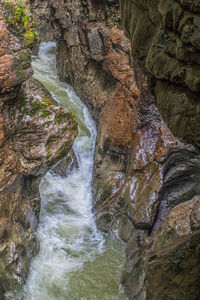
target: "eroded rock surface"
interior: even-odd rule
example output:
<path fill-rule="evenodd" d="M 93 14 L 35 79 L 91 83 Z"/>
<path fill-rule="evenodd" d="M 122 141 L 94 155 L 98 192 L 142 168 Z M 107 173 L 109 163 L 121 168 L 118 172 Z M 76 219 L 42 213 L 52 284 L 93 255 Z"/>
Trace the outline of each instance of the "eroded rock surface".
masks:
<path fill-rule="evenodd" d="M 77 124 L 70 112 L 63 108 L 54 106 L 51 102 L 51 97 L 45 89 L 35 80 L 31 77 L 32 73 L 31 65 L 31 48 L 24 42 L 24 38 L 18 30 L 17 26 L 7 23 L 5 18 L 6 13 L 3 9 L 4 1 L 0 1 L 0 153 L 1 151 L 0 160 L 0 298 L 4 300 L 4 291 L 11 289 L 17 284 L 17 279 L 25 280 L 28 274 L 29 266 L 31 258 L 37 254 L 39 247 L 35 234 L 37 226 L 40 208 L 39 185 L 41 177 L 58 161 L 67 154 L 70 150 L 77 132 Z"/>
<path fill-rule="evenodd" d="M 146 241 L 145 247 L 141 246 L 139 238 L 137 233 L 130 238 L 127 243 L 127 255 L 129 258 L 127 261 L 126 270 L 123 280 L 129 294 L 130 299 L 198 299 L 199 297 L 199 282 L 200 278 L 199 267 L 199 244 L 200 232 L 197 227 L 193 227 L 191 219 L 193 218 L 195 207 L 199 206 L 199 195 L 189 201 L 179 204 L 171 210 L 158 232 Z"/>
<path fill-rule="evenodd" d="M 162 116 L 174 134 L 187 142 L 191 143 L 199 149 L 199 141 L 200 137 L 199 126 L 199 94 L 200 89 L 199 62 L 200 47 L 199 42 L 200 10 L 200 5 L 199 1 L 181 0 L 160 0 L 150 1 L 123 0 L 121 3 L 122 21 L 125 31 L 131 42 L 134 57 L 138 58 L 144 67 L 148 75 L 149 80 L 149 84 L 155 96 L 157 106 Z"/>
<path fill-rule="evenodd" d="M 95 157 L 94 182 L 94 203 L 98 227 L 104 231 L 108 231 L 119 222 L 120 237 L 126 242 L 126 265 L 122 280 L 130 299 L 140 300 L 177 299 L 199 299 L 199 293 L 199 206 L 199 193 L 200 157 L 196 147 L 198 139 L 197 129 L 191 126 L 198 123 L 198 103 L 192 98 L 192 107 L 182 103 L 188 103 L 185 97 L 191 94 L 196 95 L 194 91 L 185 91 L 190 88 L 183 82 L 173 83 L 162 75 L 163 69 L 168 68 L 167 73 L 169 77 L 173 66 L 173 80 L 181 77 L 177 73 L 176 62 L 161 61 L 157 69 L 161 74 L 157 76 L 152 75 L 153 69 L 149 71 L 152 90 L 156 96 L 156 101 L 149 90 L 146 77 L 141 66 L 150 55 L 146 50 L 151 49 L 151 39 L 161 19 L 160 13 L 155 9 L 159 1 L 126 1 L 122 2 L 122 14 L 127 13 L 123 22 L 134 49 L 134 42 L 137 47 L 132 57 L 131 45 L 119 25 L 119 8 L 116 2 L 74 0 L 73 2 L 57 1 L 50 1 L 51 21 L 56 29 L 55 36 L 58 42 L 57 66 L 62 79 L 71 84 L 79 95 L 87 104 L 98 125 L 98 133 Z M 166 111 L 172 123 L 167 122 L 175 135 L 174 136 L 160 116 L 160 111 L 166 121 L 168 121 L 162 111 Z M 154 67 L 154 54 L 148 61 Z M 169 85 L 174 95 L 167 94 Z M 163 46 L 156 42 L 157 48 L 162 50 Z M 189 146 L 184 142 L 191 142 L 194 146 Z M 176 136 L 183 138 L 181 142 Z M 150 21 L 146 22 L 147 15 Z M 184 126 L 178 126 L 183 122 Z"/>
<path fill-rule="evenodd" d="M 31 2 L 32 11 L 34 18 L 35 25 L 39 34 L 39 42 L 44 41 L 48 42 L 54 39 L 55 32 L 58 31 L 57 28 L 57 24 L 52 24 L 51 19 L 52 12 L 50 8 L 50 1 L 48 0 L 29 0 L 27 1 Z M 37 49 L 39 47 L 36 47 L 36 51 Z M 39 45 L 40 44 L 36 45 L 39 46 Z"/>
<path fill-rule="evenodd" d="M 146 238 L 142 246 L 137 242 L 137 238 L 128 241 L 127 254 L 130 258 L 124 276 L 124 281 L 128 288 L 130 299 L 198 299 L 200 295 L 199 281 L 200 277 L 199 230 L 197 218 L 199 210 L 199 193 L 199 154 L 194 152 L 182 149 L 169 154 L 163 165 L 163 185 L 159 192 L 160 201 L 153 226 L 150 231 L 153 237 Z M 198 39 L 199 1 L 134 1 L 121 1 L 121 9 L 122 21 L 125 31 L 131 42 L 133 56 L 137 59 L 148 78 L 148 84 L 155 97 L 155 102 L 162 116 L 173 133 L 182 140 L 193 144 L 199 153 L 199 124 L 198 83 L 200 77 L 198 73 L 199 63 L 197 58 L 199 54 Z M 126 228 L 126 222 L 122 227 Z"/>

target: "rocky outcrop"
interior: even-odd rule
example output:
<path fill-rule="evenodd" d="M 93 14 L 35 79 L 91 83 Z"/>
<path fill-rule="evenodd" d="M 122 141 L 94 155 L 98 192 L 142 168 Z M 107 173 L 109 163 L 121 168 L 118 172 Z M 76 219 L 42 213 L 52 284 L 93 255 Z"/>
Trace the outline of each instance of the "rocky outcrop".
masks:
<path fill-rule="evenodd" d="M 124 282 L 129 292 L 130 299 L 198 299 L 200 295 L 199 281 L 200 267 L 200 257 L 199 248 L 200 236 L 199 225 L 193 226 L 193 215 L 199 214 L 200 207 L 199 196 L 199 144 L 198 87 L 199 76 L 198 71 L 198 35 L 199 1 L 152 1 L 148 3 L 144 1 L 128 1 L 121 1 L 121 9 L 122 21 L 125 31 L 131 42 L 133 56 L 137 59 L 148 78 L 148 84 L 155 97 L 155 102 L 162 116 L 173 133 L 182 140 L 193 144 L 197 150 L 196 154 L 184 150 L 171 153 L 164 162 L 163 176 L 163 185 L 159 193 L 160 202 L 154 224 L 150 231 L 151 235 L 141 246 L 136 235 L 128 240 L 127 249 L 128 262 L 124 274 Z M 126 222 L 122 227 L 123 235 L 126 227 Z M 197 216 L 194 224 L 199 224 Z M 163 223 L 159 229 L 160 219 Z"/>
<path fill-rule="evenodd" d="M 132 299 L 179 299 L 199 299 L 199 282 L 200 278 L 199 267 L 199 240 L 200 236 L 199 225 L 199 195 L 189 201 L 179 204 L 173 208 L 166 218 L 160 230 L 149 239 L 145 241 L 145 244 L 141 244 L 137 231 L 130 237 L 128 236 L 127 248 L 126 252 L 128 258 L 124 274 L 123 281 L 127 289 L 129 298 Z M 128 225 L 124 221 L 123 227 Z M 194 216 L 196 216 L 193 224 Z"/>
<path fill-rule="evenodd" d="M 151 2 L 134 0 L 126 0 L 121 2 L 122 21 L 125 31 L 131 42 L 134 57 L 138 58 L 145 69 L 149 79 L 149 85 L 155 97 L 157 106 L 159 111 L 171 130 L 174 134 L 187 142 L 192 143 L 198 150 L 200 137 L 199 128 L 199 111 L 198 94 L 200 90 L 199 61 L 200 46 L 199 42 L 200 10 L 200 5 L 199 1 L 181 0 L 156 0 Z"/>
<path fill-rule="evenodd" d="M 153 35 L 152 23 L 148 25 L 145 18 L 149 8 L 152 18 L 151 23 L 159 22 L 160 17 L 153 5 L 157 1 L 151 1 L 151 5 L 147 5 L 145 1 L 123 1 L 122 6 L 129 15 L 123 19 L 125 28 L 132 28 L 136 19 L 140 17 L 141 23 L 136 24 L 134 38 L 139 52 L 132 56 L 131 45 L 119 25 L 119 7 L 115 1 L 104 1 L 76 0 L 72 2 L 58 1 L 50 1 L 50 8 L 52 12 L 50 23 L 56 25 L 55 37 L 58 42 L 57 65 L 61 78 L 71 84 L 75 89 L 78 95 L 86 102 L 98 125 L 98 134 L 95 155 L 94 182 L 94 204 L 98 227 L 104 231 L 108 231 L 118 224 L 120 236 L 126 243 L 126 264 L 122 280 L 130 299 L 142 300 L 173 299 L 199 299 L 199 290 L 198 286 L 199 278 L 199 194 L 200 156 L 195 148 L 196 144 L 193 139 L 184 137 L 188 135 L 186 126 L 181 131 L 183 141 L 178 140 L 171 132 L 163 120 L 158 109 L 155 104 L 160 102 L 150 93 L 142 64 L 148 55 L 145 51 L 149 46 L 149 34 Z M 172 107 L 163 105 L 174 123 L 176 119 L 176 111 Z M 155 76 L 150 75 L 152 91 L 155 91 Z M 139 7 L 131 18 L 132 11 L 131 7 L 135 2 Z M 188 119 L 196 118 L 196 109 L 194 115 L 190 115 L 190 109 L 186 108 Z M 168 89 L 160 89 L 159 95 L 167 97 L 165 93 Z M 159 77 L 156 83 L 171 84 Z M 158 67 L 159 72 L 169 65 L 163 63 Z M 176 130 L 168 123 L 173 132 L 180 137 Z M 183 93 L 178 102 L 185 101 Z M 192 142 L 194 146 L 187 145 L 185 141 Z M 174 88 L 183 86 L 177 84 Z M 141 47 L 140 39 L 144 42 Z M 167 98 L 169 102 L 174 98 Z"/>
<path fill-rule="evenodd" d="M 77 124 L 70 112 L 63 108 L 54 106 L 51 102 L 51 97 L 47 92 L 37 81 L 32 78 L 31 59 L 31 48 L 34 44 L 34 38 L 31 43 L 26 38 L 27 30 L 22 28 L 22 20 L 14 19 L 12 14 L 19 2 L 6 1 L 10 5 L 5 7 L 5 2 L 0 0 L 0 153 L 0 266 L 0 298 L 4 300 L 4 292 L 14 287 L 18 282 L 26 279 L 31 258 L 37 254 L 39 247 L 35 234 L 40 208 L 39 183 L 41 178 L 52 166 L 69 152 L 77 132 Z M 28 8 L 23 5 L 20 12 L 29 17 Z M 20 28 L 16 22 L 20 22 Z"/>
<path fill-rule="evenodd" d="M 51 22 L 51 18 L 52 12 L 50 8 L 50 1 L 48 0 L 31 0 L 31 10 L 34 18 L 34 22 L 38 33 L 39 33 L 39 42 L 45 41 L 49 41 L 54 40 L 54 36 L 57 31 L 58 24 L 55 24 Z M 39 46 L 39 43 L 38 44 L 37 46 Z M 37 47 L 36 48 L 37 51 Z"/>

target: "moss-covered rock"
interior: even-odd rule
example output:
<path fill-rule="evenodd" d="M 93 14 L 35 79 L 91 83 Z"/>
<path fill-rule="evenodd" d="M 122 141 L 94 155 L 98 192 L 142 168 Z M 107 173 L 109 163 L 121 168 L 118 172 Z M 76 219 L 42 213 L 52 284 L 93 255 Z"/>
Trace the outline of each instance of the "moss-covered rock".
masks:
<path fill-rule="evenodd" d="M 22 0 L 2 0 L 1 3 L 2 8 L 4 16 L 6 20 L 10 25 L 14 31 L 17 31 L 19 35 L 23 40 L 24 44 L 24 47 L 27 48 L 31 46 L 36 42 L 38 38 L 38 34 L 35 29 L 35 25 L 33 21 L 33 16 L 30 10 L 30 7 Z"/>
<path fill-rule="evenodd" d="M 0 160 L 0 184 L 1 188 L 0 201 L 0 299 L 4 299 L 5 291 L 15 289 L 20 282 L 24 282 L 27 278 L 31 259 L 38 253 L 39 245 L 35 233 L 37 227 L 40 210 L 40 203 L 39 184 L 42 176 L 71 150 L 72 145 L 77 132 L 77 124 L 73 115 L 66 109 L 56 106 L 51 96 L 42 85 L 32 78 L 31 59 L 31 49 L 36 40 L 36 36 L 32 18 L 27 1 L 25 6 L 23 1 L 0 0 L 0 107 L 0 147 L 1 151 Z"/>

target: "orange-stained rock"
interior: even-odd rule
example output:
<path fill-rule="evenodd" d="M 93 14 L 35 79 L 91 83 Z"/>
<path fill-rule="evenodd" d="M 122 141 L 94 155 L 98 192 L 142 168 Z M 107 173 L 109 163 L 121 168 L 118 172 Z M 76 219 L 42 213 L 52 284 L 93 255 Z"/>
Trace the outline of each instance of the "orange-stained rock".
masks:
<path fill-rule="evenodd" d="M 16 65 L 15 60 L 17 57 L 17 55 L 13 53 L 10 49 L 9 39 L 9 35 L 5 21 L 4 16 L 0 15 L 0 66 L 0 93 L 3 94 L 9 92 L 9 91 L 14 89 L 24 81 L 24 78 L 18 76 L 18 68 Z"/>
<path fill-rule="evenodd" d="M 185 144 L 174 136 L 163 121 L 155 104 L 155 99 L 149 90 L 146 77 L 135 58 L 131 56 L 130 43 L 119 26 L 119 7 L 115 4 L 108 6 L 104 0 L 98 9 L 89 0 L 68 2 L 51 0 L 53 32 L 58 41 L 57 66 L 62 79 L 72 85 L 82 100 L 86 102 L 98 126 L 98 132 L 95 156 L 94 179 L 94 205 L 98 227 L 105 231 L 111 230 L 113 225 L 119 223 L 121 237 L 126 243 L 126 264 L 123 276 L 123 283 L 130 299 L 142 300 L 175 299 L 186 299 L 195 300 L 199 298 L 198 282 L 199 278 L 199 205 L 193 198 L 200 193 L 200 156 L 193 147 Z M 129 30 L 128 34 L 137 45 L 137 56 L 144 60 L 149 41 L 154 33 L 156 23 L 160 21 L 158 11 L 150 9 L 158 2 L 153 0 L 149 6 L 146 1 L 126 0 L 127 13 L 131 2 L 137 3 L 139 10 L 144 4 L 144 9 L 140 15 L 134 10 L 134 19 L 128 20 Z M 187 127 L 187 120 L 192 119 L 193 111 L 182 111 L 180 103 L 189 101 L 189 95 L 178 98 L 178 112 L 176 108 L 176 90 L 171 91 L 163 78 L 158 78 L 156 86 L 154 82 L 150 82 L 158 98 L 166 100 L 158 104 L 166 114 L 170 126 L 176 124 L 175 133 L 179 136 L 187 136 L 187 132 L 181 132 L 182 126 Z M 169 77 L 180 78 L 181 73 L 175 73 L 167 67 L 177 70 L 177 65 L 163 63 L 161 55 L 159 68 L 153 71 L 160 73 L 167 68 Z M 155 40 L 157 48 L 162 52 L 162 44 L 158 35 Z M 154 57 L 148 57 L 149 69 L 154 65 Z M 131 24 L 136 20 L 134 37 L 132 37 Z M 188 117 L 182 121 L 182 112 Z M 176 1 L 159 1 L 169 4 Z M 193 113 L 197 115 L 198 107 Z"/>
<path fill-rule="evenodd" d="M 198 156 L 194 150 L 175 138 L 161 118 L 153 97 L 148 89 L 147 80 L 136 60 L 131 57 L 131 46 L 129 41 L 125 36 L 119 25 L 119 10 L 116 4 L 110 6 L 104 5 L 97 12 L 95 7 L 88 1 L 84 2 L 76 0 L 65 6 L 63 1 L 50 1 L 54 13 L 51 17 L 51 21 L 54 25 L 58 22 L 62 30 L 56 33 L 55 37 L 59 37 L 58 42 L 57 66 L 62 79 L 72 84 L 78 94 L 88 105 L 90 110 L 98 124 L 98 133 L 95 157 L 94 182 L 96 194 L 94 202 L 97 213 L 97 224 L 102 222 L 103 226 L 99 225 L 102 229 L 107 222 L 106 217 L 110 220 L 120 213 L 120 205 L 124 206 L 136 227 L 143 229 L 148 228 L 153 231 L 158 229 L 172 207 L 180 202 L 190 200 L 194 195 L 199 193 L 198 182 L 198 175 L 200 168 Z M 198 160 L 196 172 L 192 160 Z M 118 188 L 114 188 L 117 184 Z"/>
<path fill-rule="evenodd" d="M 41 95 L 51 99 L 49 94 L 38 82 L 31 77 L 32 72 L 31 65 L 31 49 L 25 46 L 17 28 L 8 27 L 1 8 L 3 1 L 0 0 L 0 299 L 4 299 L 5 290 L 12 289 L 19 283 L 17 278 L 23 281 L 27 278 L 29 269 L 30 261 L 38 252 L 39 246 L 35 233 L 37 227 L 40 209 L 40 205 L 39 184 L 42 176 L 58 161 L 70 151 L 75 137 L 77 133 L 77 124 L 74 118 L 66 109 L 52 105 L 48 105 L 42 100 Z M 62 113 L 68 115 L 60 123 L 56 122 L 56 115 Z M 42 116 L 42 110 L 45 110 L 45 115 Z M 34 112 L 32 108 L 37 108 Z"/>

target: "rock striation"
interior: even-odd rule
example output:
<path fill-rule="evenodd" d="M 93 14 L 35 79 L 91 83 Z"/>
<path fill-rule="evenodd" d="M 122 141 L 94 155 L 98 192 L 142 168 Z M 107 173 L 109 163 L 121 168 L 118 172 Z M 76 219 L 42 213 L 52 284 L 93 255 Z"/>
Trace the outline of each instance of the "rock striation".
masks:
<path fill-rule="evenodd" d="M 77 125 L 75 120 L 71 113 L 63 108 L 54 106 L 51 102 L 51 97 L 45 89 L 37 81 L 32 78 L 31 59 L 31 49 L 34 45 L 35 41 L 31 44 L 27 43 L 24 35 L 25 29 L 19 28 L 17 24 L 11 22 L 11 15 L 12 11 L 7 11 L 4 5 L 5 1 L 0 1 L 0 154 L 0 267 L 0 298 L 4 300 L 4 295 L 5 291 L 12 289 L 17 285 L 19 281 L 23 281 L 27 278 L 30 261 L 37 253 L 39 248 L 39 244 L 36 238 L 35 232 L 37 228 L 40 206 L 39 184 L 41 178 L 50 168 L 70 151 L 75 137 L 77 133 Z M 13 5 L 18 1 L 8 4 Z M 23 6 L 28 12 L 28 7 Z"/>
<path fill-rule="evenodd" d="M 171 153 L 164 162 L 163 185 L 160 191 L 160 202 L 157 213 L 157 217 L 151 230 L 152 235 L 139 251 L 135 240 L 128 247 L 129 263 L 127 267 L 128 272 L 124 276 L 124 282 L 128 287 L 130 299 L 198 299 L 200 296 L 199 279 L 200 281 L 199 226 L 192 226 L 194 211 L 200 211 L 199 195 L 199 124 L 198 83 L 200 78 L 198 73 L 199 63 L 197 58 L 199 53 L 198 39 L 199 13 L 199 1 L 148 1 L 120 1 L 122 22 L 127 36 L 130 40 L 132 48 L 132 53 L 146 75 L 148 80 L 148 85 L 155 98 L 155 103 L 161 115 L 171 131 L 184 142 L 193 144 L 197 151 L 192 154 L 187 150 Z M 161 228 L 157 225 L 161 219 L 163 223 Z M 137 254 L 133 255 L 132 245 L 135 250 Z"/>
<path fill-rule="evenodd" d="M 98 132 L 95 156 L 94 179 L 94 204 L 98 227 L 106 233 L 117 225 L 121 239 L 126 243 L 126 263 L 122 279 L 129 299 L 141 300 L 176 299 L 200 299 L 199 280 L 200 269 L 199 254 L 200 229 L 199 218 L 200 203 L 199 199 L 200 157 L 198 149 L 198 109 L 197 94 L 185 80 L 177 59 L 168 53 L 169 60 L 164 60 L 166 52 L 173 51 L 175 43 L 164 44 L 168 41 L 173 42 L 179 33 L 168 29 L 178 23 L 179 13 L 178 7 L 183 7 L 187 1 L 176 2 L 172 19 L 169 11 L 164 20 L 158 10 L 158 2 L 162 2 L 163 11 L 176 1 L 121 1 L 122 20 L 128 40 L 120 26 L 119 7 L 117 1 L 102 1 L 76 0 L 69 2 L 55 0 L 48 3 L 51 14 L 50 22 L 53 27 L 54 35 L 58 42 L 57 65 L 61 78 L 71 84 L 79 95 L 87 104 L 98 125 Z M 197 14 L 192 7 L 183 8 L 184 13 Z M 159 64 L 155 63 L 157 55 L 160 59 Z M 186 64 L 191 71 L 192 62 Z M 171 20 L 168 25 L 164 23 L 165 19 Z M 192 63 L 198 68 L 198 60 Z"/>
<path fill-rule="evenodd" d="M 157 106 L 159 111 L 173 133 L 185 141 L 191 143 L 198 149 L 200 136 L 199 129 L 199 106 L 198 95 L 200 90 L 199 61 L 200 46 L 199 41 L 200 11 L 200 5 L 199 1 L 182 0 L 160 0 L 150 1 L 126 0 L 121 2 L 121 7 L 122 21 L 125 31 L 131 42 L 133 54 L 141 63 L 146 71 L 149 81 L 149 85 L 155 97 Z"/>

